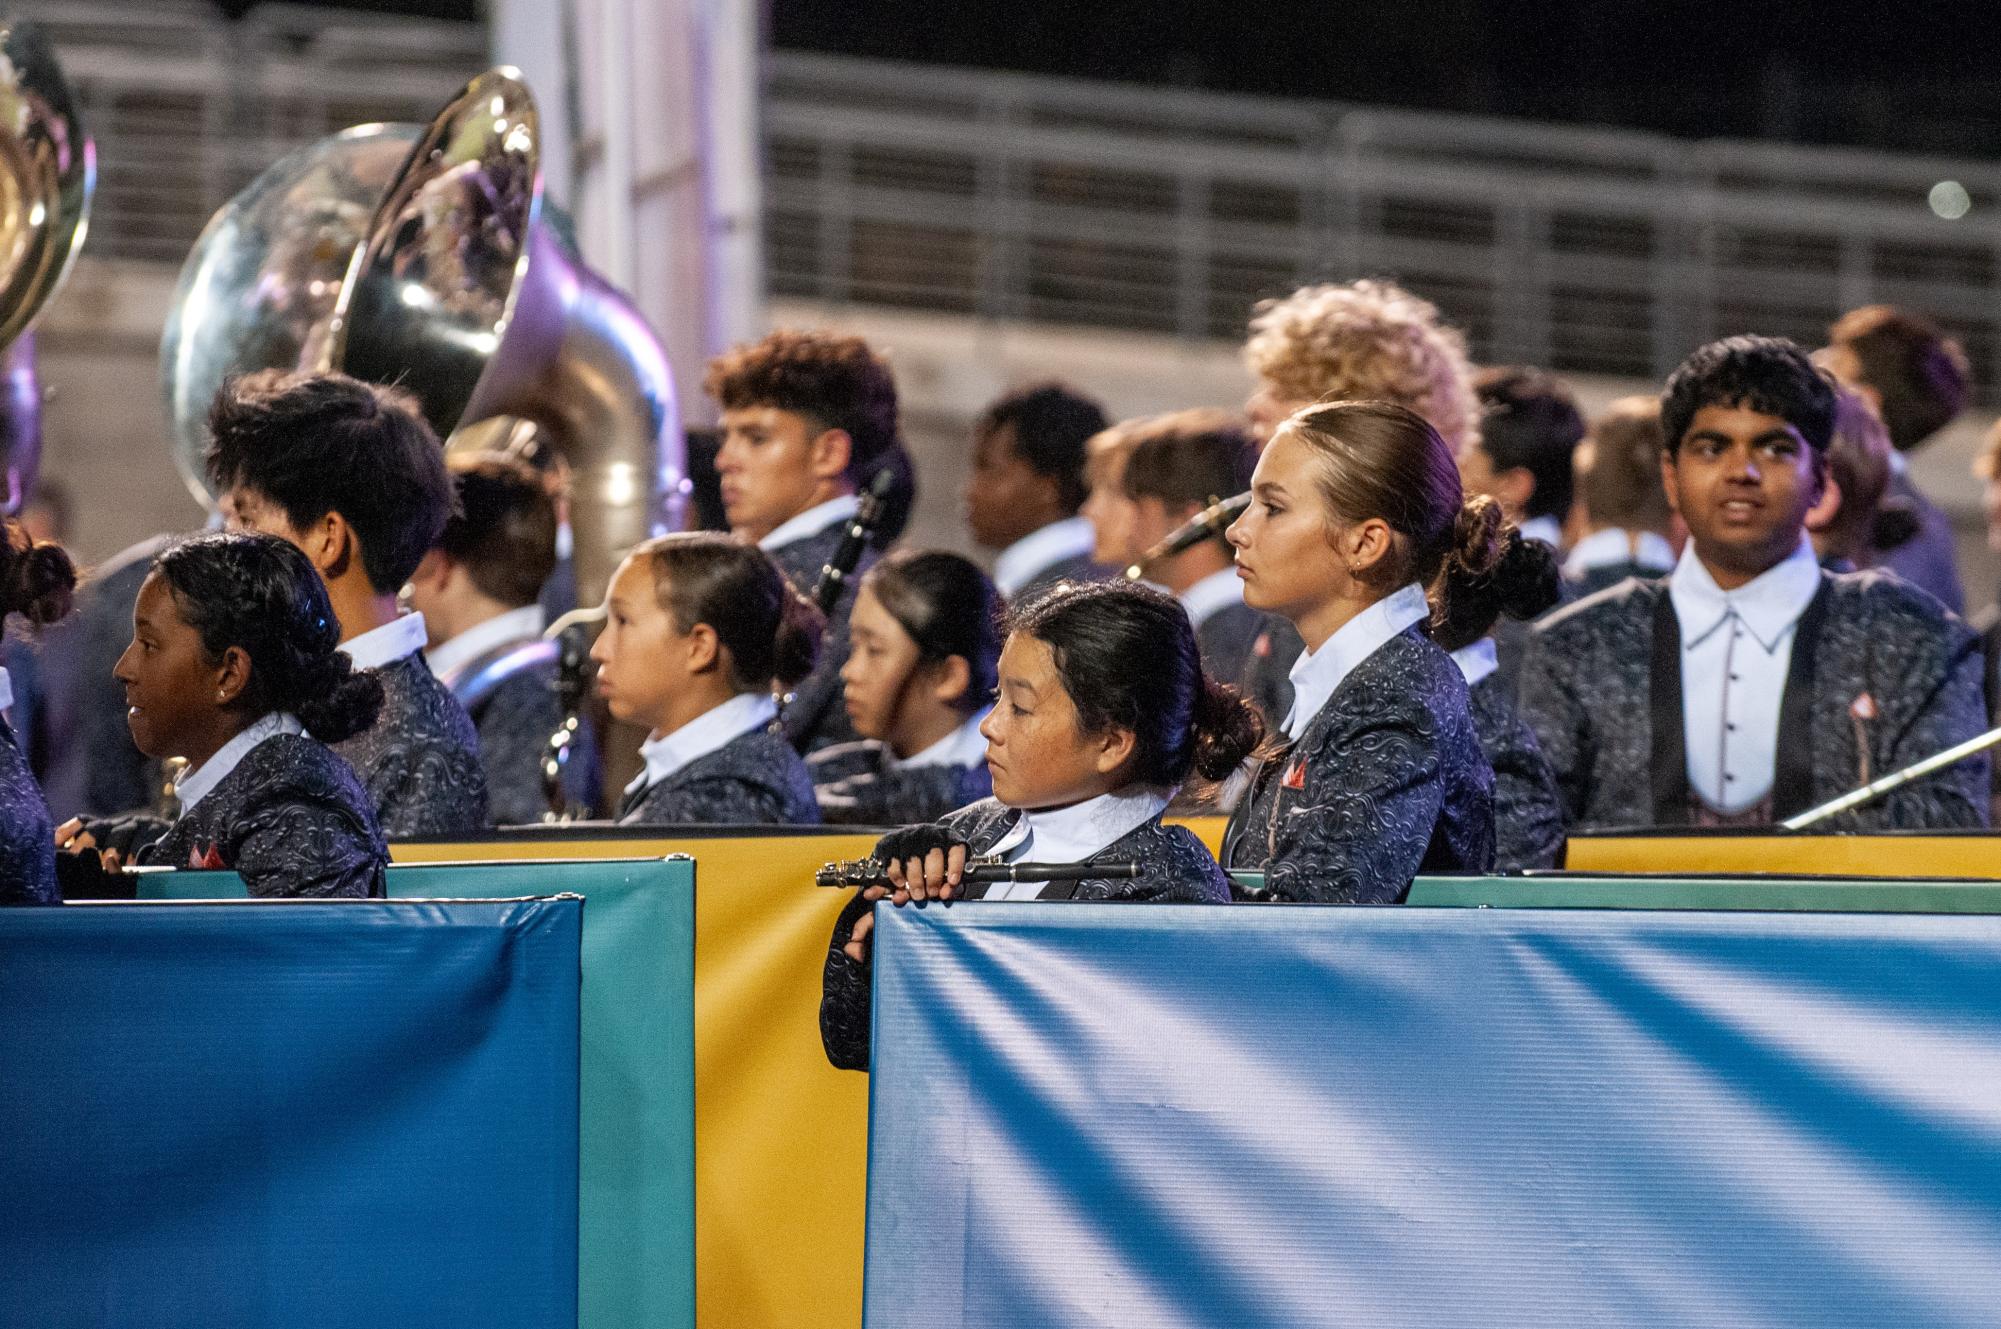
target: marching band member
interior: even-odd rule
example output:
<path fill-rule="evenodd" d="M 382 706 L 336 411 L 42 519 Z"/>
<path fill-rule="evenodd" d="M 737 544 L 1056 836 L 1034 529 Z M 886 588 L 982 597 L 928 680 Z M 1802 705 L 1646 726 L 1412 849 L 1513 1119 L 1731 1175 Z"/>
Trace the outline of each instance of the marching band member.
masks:
<path fill-rule="evenodd" d="M 1592 422 L 1575 455 L 1575 498 L 1572 515 L 1576 535 L 1562 569 L 1572 598 L 1581 598 L 1632 577 L 1658 577 L 1672 570 L 1676 556 L 1669 538 L 1673 519 L 1660 480 L 1660 457 L 1664 448 L 1657 395 L 1620 398 Z"/>
<path fill-rule="evenodd" d="M 1811 518 L 1840 499 L 1825 481 L 1835 392 L 1798 346 L 1776 338 L 1733 337 L 1698 349 L 1671 376 L 1662 398 L 1663 483 L 1691 538 L 1670 578 L 1626 582 L 1568 607 L 1540 623 L 1524 671 L 1521 705 L 1556 773 L 1572 827 L 1767 823 L 1804 810 L 1984 731 L 1979 658 L 1973 634 L 1931 596 L 1888 574 L 1827 574 L 1805 535 Z M 1988 761 L 1982 754 L 1903 787 L 1841 818 L 1847 828 L 1914 828 L 1986 825 Z"/>
<path fill-rule="evenodd" d="M 650 728 L 642 750 L 646 767 L 627 788 L 617 819 L 625 824 L 817 824 L 820 820 L 807 767 L 778 728 L 773 685 L 795 685 L 812 671 L 820 615 L 790 586 L 770 555 L 733 537 L 705 531 L 657 537 L 636 547 L 616 571 L 607 594 L 607 620 L 591 651 L 601 691 L 614 717 Z"/>
<path fill-rule="evenodd" d="M 8 720 L 13 696 L 8 670 L 0 667 L 0 903 L 56 903 L 59 898 L 55 877 L 50 812 Z M 68 613 L 77 578 L 72 561 L 59 544 L 34 541 L 18 521 L 0 515 L 0 631 L 5 629 L 7 617 L 18 614 L 36 628 L 54 623 Z"/>
<path fill-rule="evenodd" d="M 397 594 L 438 539 L 454 503 L 439 441 L 412 402 L 400 393 L 335 374 L 305 375 L 263 371 L 234 380 L 219 393 L 211 412 L 207 467 L 230 527 L 280 536 L 304 551 L 323 579 L 342 634 L 341 646 L 358 669 L 374 669 L 381 676 L 385 698 L 375 723 L 338 743 L 338 750 L 367 786 L 384 832 L 392 836 L 446 835 L 477 831 L 486 825 L 487 789 L 472 721 L 424 661 L 427 631 L 422 614 L 398 615 Z"/>
<path fill-rule="evenodd" d="M 1108 426 L 1101 406 L 1064 384 L 1046 383 L 1013 392 L 988 406 L 975 426 L 971 476 L 964 492 L 964 510 L 973 538 L 983 547 L 998 550 L 993 580 L 1005 596 L 1019 600 L 1063 579 L 1089 579 L 1107 576 L 1110 570 L 1091 561 L 1096 538 L 1091 523 L 1079 514 L 1087 496 L 1087 445 Z"/>
<path fill-rule="evenodd" d="M 828 822 L 881 826 L 932 820 L 992 794 L 981 727 L 994 693 L 1000 644 L 998 591 L 974 563 L 952 553 L 904 550 L 888 554 L 864 577 L 851 615 L 851 652 L 841 674 L 850 721 L 864 740 L 823 749 L 808 759 L 822 813 Z"/>
<path fill-rule="evenodd" d="M 818 332 L 777 331 L 757 342 L 736 347 L 710 363 L 704 388 L 721 406 L 722 443 L 716 458 L 725 514 L 732 532 L 768 551 L 794 589 L 809 598 L 858 510 L 858 493 L 882 467 L 899 463 L 897 394 L 890 370 L 862 339 Z M 782 718 L 785 735 L 801 753 L 854 738 L 841 697 L 839 674 L 848 650 L 847 626 L 856 577 L 851 575 L 828 619 L 816 668 L 798 687 Z"/>
<path fill-rule="evenodd" d="M 430 638 L 426 663 L 466 709 L 474 724 L 490 797 L 489 817 L 496 826 L 538 823 L 548 807 L 540 769 L 550 736 L 562 721 L 554 658 L 537 648 L 546 622 L 539 597 L 557 562 L 557 502 L 533 467 L 502 455 L 489 453 L 447 461 L 459 502 L 436 546 L 426 553 L 409 583 L 409 605 L 423 616 Z M 598 802 L 599 770 L 592 742 L 585 741 L 565 770 L 571 798 L 585 808 Z"/>
<path fill-rule="evenodd" d="M 1216 781 L 1232 773 L 1262 736 L 1255 709 L 1205 674 L 1186 614 L 1172 598 L 1150 588 L 1124 583 L 1060 583 L 1015 609 L 999 664 L 999 699 L 984 725 L 995 796 L 931 823 L 893 832 L 876 845 L 893 886 L 858 891 L 836 923 L 826 963 L 821 1020 L 824 1046 L 836 1067 L 868 1067 L 871 907 L 886 895 L 894 903 L 962 898 L 1228 902 L 1229 886 L 1211 854 L 1189 830 L 1161 823 L 1174 791 L 1191 773 Z M 997 857 L 1013 863 L 1086 864 L 1096 861 L 1131 861 L 1141 868 L 1137 879 L 968 886 L 961 879 L 968 856 Z"/>
<path fill-rule="evenodd" d="M 273 536 L 217 532 L 174 544 L 160 555 L 140 592 L 129 646 L 115 670 L 128 698 L 128 723 L 138 747 L 152 757 L 185 757 L 189 763 L 175 785 L 182 811 L 172 824 L 122 825 L 120 838 L 108 823 L 71 821 L 55 833 L 62 847 L 76 852 L 126 838 L 137 844 L 139 864 L 236 870 L 254 896 L 382 896 L 387 855 L 370 796 L 348 764 L 330 746 L 368 728 L 382 704 L 385 686 L 373 672 L 355 669 L 340 647 L 340 625 L 314 565 L 297 548 Z M 117 853 L 106 851 L 106 867 L 116 866 Z"/>
<path fill-rule="evenodd" d="M 1286 745 L 1263 763 L 1232 817 L 1222 860 L 1227 867 L 1265 869 L 1264 898 L 1367 903 L 1398 902 L 1420 870 L 1485 871 L 1494 860 L 1493 776 L 1478 742 L 1463 674 L 1428 635 L 1427 624 L 1456 614 L 1476 618 L 1471 601 L 1498 597 L 1497 585 L 1514 581 L 1529 546 L 1510 535 L 1491 497 L 1464 498 L 1453 451 L 1424 418 L 1400 404 L 1349 401 L 1308 408 L 1279 426 L 1257 467 L 1250 506 L 1229 530 L 1248 604 L 1288 619 L 1307 647 L 1291 670 L 1294 701 L 1282 725 Z"/>

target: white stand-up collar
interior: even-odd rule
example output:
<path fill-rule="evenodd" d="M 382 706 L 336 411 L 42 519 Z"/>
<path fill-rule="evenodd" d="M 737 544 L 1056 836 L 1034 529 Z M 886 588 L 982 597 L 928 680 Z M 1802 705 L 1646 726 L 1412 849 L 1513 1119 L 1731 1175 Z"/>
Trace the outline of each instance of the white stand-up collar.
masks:
<path fill-rule="evenodd" d="M 1803 533 L 1795 550 L 1782 561 L 1735 591 L 1723 591 L 1700 561 L 1691 542 L 1669 579 L 1670 594 L 1678 620 L 1684 649 L 1693 649 L 1734 614 L 1768 652 L 1775 648 L 1780 638 L 1792 628 L 1819 589 L 1822 573 L 1808 538 Z"/>
<path fill-rule="evenodd" d="M 280 734 L 303 734 L 304 726 L 296 716 L 287 712 L 271 712 L 255 721 L 228 741 L 199 767 L 184 770 L 173 785 L 181 807 L 182 815 L 186 815 L 257 747 L 267 740 Z"/>
<path fill-rule="evenodd" d="M 1178 597 L 1191 622 L 1191 626 L 1199 629 L 1206 620 L 1221 610 L 1243 602 L 1243 584 L 1232 565 L 1207 576 L 1191 586 Z"/>
<path fill-rule="evenodd" d="M 1596 569 L 1630 562 L 1650 571 L 1664 574 L 1675 567 L 1676 561 L 1672 546 L 1663 536 L 1651 531 L 1630 531 L 1619 528 L 1608 528 L 1584 537 L 1572 550 L 1564 565 L 1565 574 L 1576 581 Z"/>
<path fill-rule="evenodd" d="M 777 714 L 776 702 L 768 692 L 746 692 L 733 697 L 667 734 L 644 741 L 640 750 L 646 766 L 625 789 L 629 795 L 666 779 L 696 760 L 719 749 L 739 737 L 768 726 Z"/>
<path fill-rule="evenodd" d="M 427 661 L 433 673 L 450 686 L 455 682 L 456 673 L 492 650 L 514 642 L 539 638 L 545 626 L 545 612 L 538 603 L 503 612 L 456 635 L 427 653 Z"/>
<path fill-rule="evenodd" d="M 1548 545 L 1553 549 L 1560 549 L 1562 544 L 1562 529 L 1560 523 L 1553 517 L 1545 515 L 1527 518 L 1518 524 L 1518 529 L 1523 538 L 1538 540 Z"/>
<path fill-rule="evenodd" d="M 423 614 L 414 612 L 402 615 L 388 623 L 352 638 L 342 644 L 341 649 L 346 652 L 356 670 L 378 668 L 423 650 L 429 639 Z"/>
<path fill-rule="evenodd" d="M 1413 582 L 1365 609 L 1332 634 L 1317 650 L 1302 652 L 1289 671 L 1294 690 L 1294 704 L 1281 728 L 1296 743 L 1343 680 L 1370 655 L 1407 628 L 1428 618 L 1431 610 L 1422 587 Z"/>
<path fill-rule="evenodd" d="M 1046 525 L 1012 544 L 998 556 L 994 570 L 994 583 L 1003 594 L 1013 596 L 1053 565 L 1092 553 L 1096 542 L 1095 531 L 1088 519 L 1073 517 Z"/>
<path fill-rule="evenodd" d="M 1489 636 L 1451 653 L 1451 658 L 1459 668 L 1469 688 L 1498 671 L 1498 660 L 1496 642 Z"/>
<path fill-rule="evenodd" d="M 0 714 L 10 711 L 12 707 L 14 698 L 9 672 L 4 668 L 0 668 Z"/>
<path fill-rule="evenodd" d="M 1056 864 L 1079 863 L 1090 859 L 1135 830 L 1162 815 L 1171 800 L 1171 792 L 1141 787 L 1131 787 L 1061 808 L 1027 811 L 989 852 L 1008 861 Z"/>
<path fill-rule="evenodd" d="M 759 547 L 769 552 L 818 534 L 837 522 L 845 522 L 856 516 L 859 510 L 859 500 L 855 494 L 846 494 L 809 508 L 782 523 L 758 541 Z"/>
<path fill-rule="evenodd" d="M 891 768 L 933 766 L 972 767 L 980 764 L 985 758 L 987 744 L 980 728 L 991 708 L 987 708 L 971 716 L 960 726 L 936 742 L 908 758 L 891 760 Z"/>

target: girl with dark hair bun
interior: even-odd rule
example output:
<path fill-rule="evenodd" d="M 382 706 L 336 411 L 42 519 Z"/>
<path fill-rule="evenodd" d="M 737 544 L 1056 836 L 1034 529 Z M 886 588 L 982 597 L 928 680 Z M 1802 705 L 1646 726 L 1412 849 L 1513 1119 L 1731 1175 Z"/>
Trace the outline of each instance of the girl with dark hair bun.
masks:
<path fill-rule="evenodd" d="M 8 714 L 13 702 L 13 687 L 7 670 L 0 666 L 0 903 L 56 903 L 59 897 L 55 874 L 50 815 L 43 794 L 9 725 Z M 70 556 L 57 544 L 34 541 L 20 522 L 0 516 L 0 633 L 5 631 L 7 617 L 18 614 L 35 628 L 48 625 L 67 615 L 77 578 Z"/>
<path fill-rule="evenodd" d="M 849 719 L 862 741 L 826 747 L 808 758 L 822 815 L 829 822 L 882 826 L 931 820 L 992 794 L 981 724 L 991 706 L 1000 647 L 1000 596 L 988 577 L 971 561 L 952 553 L 905 550 L 885 556 L 862 580 L 850 616 L 851 652 L 840 674 Z"/>
<path fill-rule="evenodd" d="M 1487 871 L 1494 863 L 1493 774 L 1479 745 L 1462 672 L 1431 637 L 1439 625 L 1468 620 L 1490 623 L 1506 592 L 1522 582 L 1528 542 L 1516 540 L 1489 498 L 1466 500 L 1452 450 L 1425 419 L 1403 406 L 1373 401 L 1345 401 L 1302 409 L 1280 425 L 1255 469 L 1251 504 L 1229 531 L 1248 605 L 1289 619 L 1307 647 L 1291 670 L 1294 698 L 1279 750 L 1260 766 L 1226 833 L 1223 863 L 1234 869 L 1263 868 L 1266 882 L 1258 898 L 1353 903 L 1399 902 L 1419 871 Z"/>
<path fill-rule="evenodd" d="M 793 590 L 769 554 L 753 545 L 710 531 L 662 536 L 638 545 L 619 566 L 607 592 L 605 625 L 590 654 L 598 664 L 598 687 L 614 717 L 650 729 L 641 751 L 646 767 L 626 790 L 617 819 L 624 824 L 818 824 L 820 817 L 807 767 L 779 729 L 775 692 L 794 686 L 812 672 L 822 621 L 817 611 Z"/>
<path fill-rule="evenodd" d="M 56 832 L 59 845 L 74 852 L 98 847 L 109 869 L 128 856 L 141 865 L 236 870 L 253 896 L 381 897 L 387 853 L 370 798 L 355 772 L 329 747 L 373 725 L 383 700 L 382 684 L 372 672 L 357 672 L 340 646 L 340 629 L 321 578 L 303 552 L 275 536 L 217 532 L 173 544 L 160 554 L 139 592 L 131 641 L 114 671 L 126 692 L 128 724 L 137 747 L 149 756 L 188 761 L 175 785 L 181 813 L 170 825 L 146 818 L 68 823 Z"/>
<path fill-rule="evenodd" d="M 941 819 L 885 835 L 875 848 L 894 887 L 859 891 L 836 923 L 826 964 L 821 1019 L 824 1046 L 836 1067 L 864 1069 L 868 1061 L 871 908 L 877 900 L 1027 899 L 1228 902 L 1230 886 L 1212 855 L 1188 829 L 1161 822 L 1178 786 L 1192 775 L 1214 782 L 1233 774 L 1262 738 L 1262 724 L 1251 705 L 1205 674 L 1186 611 L 1173 598 L 1140 584 L 1061 582 L 1015 609 L 998 665 L 998 700 L 983 724 L 994 795 Z M 971 856 L 1041 864 L 1133 862 L 1141 869 L 1137 879 L 966 886 L 962 874 Z"/>

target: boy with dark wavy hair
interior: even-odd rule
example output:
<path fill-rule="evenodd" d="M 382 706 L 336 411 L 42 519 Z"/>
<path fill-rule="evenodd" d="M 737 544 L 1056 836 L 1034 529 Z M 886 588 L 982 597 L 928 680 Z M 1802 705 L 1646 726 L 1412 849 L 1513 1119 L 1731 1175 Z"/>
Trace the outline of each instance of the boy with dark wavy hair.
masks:
<path fill-rule="evenodd" d="M 1839 503 L 1839 491 L 1826 483 L 1836 403 L 1833 383 L 1790 341 L 1747 335 L 1698 348 L 1670 377 L 1662 399 L 1663 488 L 1691 534 L 1679 563 L 1666 579 L 1626 581 L 1561 610 L 1539 624 L 1523 672 L 1521 706 L 1555 772 L 1572 828 L 1691 824 L 1753 825 L 1782 820 L 1978 734 L 1985 728 L 1977 648 L 1972 633 L 1932 597 L 1882 573 L 1831 574 L 1820 568 L 1806 530 Z M 1904 787 L 1829 824 L 1839 829 L 1909 829 L 1987 825 L 1987 759 L 1981 755 Z"/>

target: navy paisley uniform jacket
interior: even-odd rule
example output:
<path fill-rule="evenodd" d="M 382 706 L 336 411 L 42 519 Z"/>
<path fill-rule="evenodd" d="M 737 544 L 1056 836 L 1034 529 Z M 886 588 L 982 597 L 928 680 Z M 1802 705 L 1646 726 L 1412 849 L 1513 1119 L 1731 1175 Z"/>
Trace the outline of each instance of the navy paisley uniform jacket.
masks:
<path fill-rule="evenodd" d="M 562 720 L 553 652 L 534 651 L 541 643 L 531 639 L 505 644 L 469 663 L 461 673 L 458 695 L 474 725 L 489 796 L 488 813 L 491 824 L 499 826 L 539 824 L 548 808 L 540 767 L 550 738 Z M 564 784 L 571 801 L 586 808 L 598 805 L 601 776 L 593 733 L 586 714 L 577 744 L 565 769 Z M 505 664 L 516 666 L 497 682 L 487 685 L 486 671 Z M 507 658 L 529 652 L 524 663 Z"/>
<path fill-rule="evenodd" d="M 53 830 L 49 809 L 4 716 L 0 716 L 0 903 L 58 903 L 60 898 L 55 877 Z"/>
<path fill-rule="evenodd" d="M 984 761 L 972 766 L 941 764 L 895 766 L 887 745 L 870 739 L 826 748 L 809 756 L 808 763 L 823 821 L 832 824 L 894 827 L 933 821 L 992 794 L 991 774 Z"/>
<path fill-rule="evenodd" d="M 782 734 L 762 728 L 742 734 L 662 779 L 625 796 L 617 819 L 620 824 L 669 826 L 687 824 L 749 825 L 815 825 L 821 822 L 810 775 L 804 762 Z"/>
<path fill-rule="evenodd" d="M 1519 714 L 1505 678 L 1497 672 L 1482 679 L 1470 688 L 1470 709 L 1474 727 L 1494 775 L 1495 871 L 1512 872 L 1556 867 L 1564 849 L 1565 831 L 1561 801 L 1554 775 L 1531 730 Z"/>
<path fill-rule="evenodd" d="M 477 733 L 463 708 L 430 670 L 420 651 L 384 664 L 376 671 L 386 692 L 381 711 L 373 727 L 333 747 L 363 780 L 384 834 L 394 837 L 465 834 L 487 827 L 488 793 Z"/>
<path fill-rule="evenodd" d="M 1494 776 L 1478 742 L 1463 674 L 1449 656 L 1413 625 L 1388 640 L 1343 679 L 1294 745 L 1282 747 L 1260 765 L 1226 832 L 1222 862 L 1232 869 L 1264 869 L 1265 888 L 1250 898 L 1341 903 L 1396 903 L 1420 872 L 1486 872 L 1494 863 Z"/>
<path fill-rule="evenodd" d="M 865 550 L 856 569 L 848 576 L 839 599 L 828 616 L 814 670 L 797 686 L 780 719 L 785 735 L 799 752 L 808 752 L 857 739 L 844 704 L 844 689 L 839 676 L 850 652 L 850 616 L 860 579 L 879 557 L 872 548 Z M 843 517 L 819 532 L 768 551 L 794 589 L 810 600 L 813 596 L 822 570 L 835 554 L 852 519 Z"/>
<path fill-rule="evenodd" d="M 251 895 L 263 897 L 382 897 L 388 855 L 369 795 L 350 767 L 327 746 L 305 735 L 277 734 L 256 745 L 223 779 L 138 856 L 141 864 L 179 868 L 202 867 L 233 869 L 243 877 Z"/>
<path fill-rule="evenodd" d="M 1772 804 L 1774 819 L 1782 819 L 1984 732 L 1980 653 L 1973 633 L 1931 597 L 1880 571 L 1836 575 L 1823 572 L 1821 589 L 1798 621 L 1782 703 Z M 1687 777 L 1679 628 L 1666 579 L 1631 580 L 1568 606 L 1541 622 L 1524 669 L 1520 705 L 1554 771 L 1572 829 L 1688 824 L 1694 810 Z M 1983 826 L 1988 822 L 1988 758 L 1982 754 L 1934 774 L 1826 823 L 1829 830 L 1917 829 Z M 1856 714 L 1864 695 L 1874 716 Z"/>
<path fill-rule="evenodd" d="M 1112 902 L 1228 903 L 1230 899 L 1229 883 L 1206 847 L 1186 827 L 1166 826 L 1157 817 L 1115 841 L 1087 861 L 1136 862 L 1141 874 L 1135 879 L 1048 883 L 1037 899 Z M 867 1071 L 870 1057 L 872 963 L 852 960 L 844 950 L 860 917 L 874 906 L 856 891 L 836 922 L 824 968 L 821 1025 L 823 1044 L 834 1067 Z M 989 798 L 940 819 L 938 823 L 967 841 L 969 857 L 985 855 L 1013 829 L 1023 814 Z M 978 900 L 986 885 L 969 884 L 964 899 Z"/>

